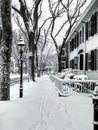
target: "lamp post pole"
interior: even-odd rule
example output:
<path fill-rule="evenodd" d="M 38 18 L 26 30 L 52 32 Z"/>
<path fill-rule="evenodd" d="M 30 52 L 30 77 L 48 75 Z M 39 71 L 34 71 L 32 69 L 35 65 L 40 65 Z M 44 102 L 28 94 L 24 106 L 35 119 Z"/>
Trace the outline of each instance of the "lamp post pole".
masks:
<path fill-rule="evenodd" d="M 95 87 L 93 95 L 93 110 L 94 114 L 92 115 L 94 115 L 94 119 L 93 123 L 94 125 L 93 126 L 93 130 L 98 130 L 98 83 Z"/>
<path fill-rule="evenodd" d="M 22 98 L 23 96 L 23 57 L 24 47 L 25 45 L 23 40 L 21 38 L 20 41 L 18 43 L 18 47 L 20 55 L 20 84 L 19 93 L 19 97 Z"/>
<path fill-rule="evenodd" d="M 22 54 L 23 52 L 21 50 L 20 55 L 20 92 L 19 93 L 21 99 L 23 96 L 23 61 Z"/>

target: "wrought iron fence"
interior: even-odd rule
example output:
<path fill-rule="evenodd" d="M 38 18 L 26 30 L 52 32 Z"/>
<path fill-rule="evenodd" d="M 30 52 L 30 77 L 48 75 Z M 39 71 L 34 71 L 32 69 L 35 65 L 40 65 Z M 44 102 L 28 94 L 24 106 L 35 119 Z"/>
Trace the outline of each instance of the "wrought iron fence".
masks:
<path fill-rule="evenodd" d="M 70 79 L 72 80 L 67 80 L 61 79 L 53 75 L 50 75 L 50 79 L 55 82 L 55 84 L 58 90 L 59 94 L 60 95 L 64 96 L 72 94 L 87 93 L 85 94 L 90 93 L 92 94 L 96 85 L 96 82 L 98 85 L 98 80 L 76 80 Z"/>

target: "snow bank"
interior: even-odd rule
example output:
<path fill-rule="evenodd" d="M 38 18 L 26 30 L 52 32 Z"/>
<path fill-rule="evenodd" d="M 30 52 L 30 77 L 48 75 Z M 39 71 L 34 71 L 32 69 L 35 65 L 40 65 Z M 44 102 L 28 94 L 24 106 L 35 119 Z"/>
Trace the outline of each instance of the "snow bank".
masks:
<path fill-rule="evenodd" d="M 59 97 L 55 87 L 54 83 L 50 81 L 48 76 L 44 76 L 41 78 L 37 79 L 37 80 L 34 84 L 31 80 L 30 82 L 25 81 L 23 85 L 23 98 L 19 99 L 19 84 L 12 87 L 11 88 L 11 100 L 9 101 L 1 101 L 0 104 L 0 130 L 92 130 L 93 123 L 92 125 L 93 117 L 92 118 L 93 113 L 92 104 L 92 99 L 89 97 L 81 95 L 66 97 Z"/>

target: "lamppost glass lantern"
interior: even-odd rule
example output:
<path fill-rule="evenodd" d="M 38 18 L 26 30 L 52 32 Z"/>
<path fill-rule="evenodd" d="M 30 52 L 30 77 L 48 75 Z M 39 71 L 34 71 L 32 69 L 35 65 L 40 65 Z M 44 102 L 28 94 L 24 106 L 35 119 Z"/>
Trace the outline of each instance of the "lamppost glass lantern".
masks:
<path fill-rule="evenodd" d="M 20 39 L 20 41 L 18 43 L 18 49 L 20 53 L 23 53 L 24 52 L 25 44 L 23 40 L 24 39 Z"/>

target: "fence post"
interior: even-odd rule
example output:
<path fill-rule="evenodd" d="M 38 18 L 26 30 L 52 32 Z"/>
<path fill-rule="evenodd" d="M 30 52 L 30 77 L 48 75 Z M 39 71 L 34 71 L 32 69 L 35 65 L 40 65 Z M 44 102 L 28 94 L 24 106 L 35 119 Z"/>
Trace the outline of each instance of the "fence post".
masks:
<path fill-rule="evenodd" d="M 94 117 L 93 116 L 94 119 L 93 126 L 94 124 L 93 129 L 94 130 L 98 130 L 98 83 L 95 87 L 93 95 L 93 105 L 94 109 L 93 107 Z"/>

